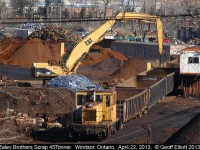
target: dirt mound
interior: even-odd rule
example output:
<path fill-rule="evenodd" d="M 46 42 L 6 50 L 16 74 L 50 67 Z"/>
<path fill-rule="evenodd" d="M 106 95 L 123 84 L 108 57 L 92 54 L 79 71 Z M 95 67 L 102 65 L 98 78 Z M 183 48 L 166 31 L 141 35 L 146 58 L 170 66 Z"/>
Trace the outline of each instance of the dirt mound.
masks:
<path fill-rule="evenodd" d="M 147 70 L 147 62 L 141 59 L 131 58 L 133 59 L 129 59 L 125 64 L 125 62 L 120 64 L 123 64 L 120 68 L 110 75 L 109 76 L 106 80 L 100 81 L 99 84 L 103 87 L 107 89 L 107 88 L 111 88 L 119 84 L 132 77 L 137 75 L 142 72 Z M 106 63 L 103 63 L 105 67 L 106 67 Z"/>
<path fill-rule="evenodd" d="M 7 58 L 15 52 L 15 48 L 16 50 L 21 44 L 22 43 L 24 42 L 20 39 L 8 38 L 9 39 L 4 39 L 4 40 L 0 42 L 0 63 L 4 63 L 2 64 L 6 63 Z"/>
<path fill-rule="evenodd" d="M 59 60 L 60 58 L 60 43 L 51 43 L 47 41 L 42 41 L 42 40 L 38 38 L 34 38 L 34 39 L 26 41 L 27 40 L 21 41 L 20 41 L 17 39 L 12 39 L 10 43 L 8 45 L 9 40 L 5 40 L 7 41 L 1 43 L 2 45 L 2 47 L 8 47 L 4 49 L 2 49 L 2 55 L 0 55 L 3 61 L 1 61 L 1 63 L 6 64 L 21 65 L 26 67 L 30 67 L 31 66 L 33 62 L 48 62 L 48 60 Z M 6 51 L 4 50 L 7 49 Z"/>
<path fill-rule="evenodd" d="M 48 125 L 54 125 L 53 121 L 60 116 L 64 120 L 60 120 L 63 125 L 67 125 L 65 118 L 66 114 L 67 114 L 75 109 L 75 104 L 74 100 L 75 98 L 74 94 L 70 91 L 66 89 L 48 88 L 35 88 L 29 87 L 31 88 L 13 87 L 0 87 L 0 115 L 1 121 L 0 119 L 1 134 L 0 139 L 1 137 L 1 142 L 6 143 L 30 143 L 32 140 L 30 136 L 31 130 L 37 127 L 37 125 L 41 125 L 44 121 L 42 117 L 45 113 L 48 117 L 48 121 L 49 121 Z"/>
<path fill-rule="evenodd" d="M 80 41 L 81 39 L 80 35 L 72 33 L 71 31 L 63 27 L 57 27 L 53 26 L 49 25 L 51 26 L 45 26 L 39 30 L 34 31 L 32 34 L 30 34 L 26 40 L 24 38 L 24 40 L 16 38 L 7 38 L 0 42 L 0 62 L 1 64 L 5 64 L 20 65 L 26 67 L 31 67 L 32 63 L 35 62 L 48 62 L 48 60 L 56 60 L 56 61 L 60 60 L 60 42 L 76 43 Z"/>
<path fill-rule="evenodd" d="M 125 62 L 116 58 L 109 58 L 107 59 L 106 59 L 92 66 L 92 68 L 97 69 L 99 69 L 107 71 L 111 71 L 113 72 L 120 68 L 124 63 Z"/>
<path fill-rule="evenodd" d="M 0 44 L 0 62 L 1 64 L 5 64 L 20 65 L 26 67 L 31 67 L 32 63 L 35 62 L 48 62 L 48 60 L 56 60 L 56 61 L 60 60 L 60 43 L 58 42 L 51 42 L 47 40 L 42 40 L 39 38 L 34 38 L 30 40 L 25 40 L 17 39 L 11 38 L 13 39 L 4 39 Z M 105 49 L 99 46 L 93 46 L 88 54 L 88 55 L 83 61 L 81 65 L 82 66 L 94 65 L 95 64 L 104 60 L 111 58 L 115 58 L 121 61 L 125 61 L 128 60 L 123 54 L 116 52 L 113 51 L 109 49 Z"/>
<path fill-rule="evenodd" d="M 128 59 L 122 54 L 118 52 L 113 51 L 107 48 L 102 48 L 101 46 L 95 45 L 91 47 L 90 51 L 85 59 L 82 61 L 81 66 L 87 66 L 96 64 L 104 60 L 111 58 L 115 58 L 121 61 L 127 61 Z"/>
<path fill-rule="evenodd" d="M 128 79 L 146 70 L 147 70 L 147 62 L 142 59 L 131 58 L 133 59 L 129 59 L 128 62 L 127 62 L 118 69 L 117 71 L 110 75 L 111 77 L 120 78 Z"/>
<path fill-rule="evenodd" d="M 75 104 L 74 100 L 75 98 L 73 93 L 67 89 L 65 88 L 35 88 L 29 87 L 31 88 L 13 87 L 6 87 L 0 89 L 0 107 L 1 111 L 7 111 L 5 110 L 10 109 L 15 110 L 16 114 L 21 113 L 26 113 L 34 118 L 37 113 L 44 113 L 53 115 L 58 114 L 65 114 L 75 109 Z"/>
<path fill-rule="evenodd" d="M 195 117 L 182 128 L 177 132 L 171 136 L 171 138 L 166 141 L 165 144 L 196 144 L 200 143 L 200 114 L 199 114 Z"/>

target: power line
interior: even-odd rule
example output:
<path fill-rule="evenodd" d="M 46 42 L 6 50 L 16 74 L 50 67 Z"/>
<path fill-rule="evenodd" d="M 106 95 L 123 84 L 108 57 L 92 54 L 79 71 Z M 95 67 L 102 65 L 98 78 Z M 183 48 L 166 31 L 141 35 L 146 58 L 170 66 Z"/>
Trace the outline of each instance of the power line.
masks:
<path fill-rule="evenodd" d="M 49 18 L 44 20 L 43 18 L 43 20 L 39 19 L 41 20 L 36 20 L 36 18 L 34 18 L 35 20 L 33 21 L 33 18 L 2 18 L 5 20 L 18 20 L 20 19 L 25 21 L 2 21 L 1 24 L 17 24 L 34 23 L 52 23 L 69 22 L 85 22 L 98 21 L 102 21 L 113 20 L 112 18 L 98 17 L 96 18 L 85 18 L 87 19 L 73 18 L 74 19 L 70 18 L 70 19 L 65 18 L 61 18 L 61 21 L 60 18 Z M 175 15 L 160 15 L 161 18 L 174 17 L 200 17 L 200 14 L 179 14 Z M 0 19 L 2 19 L 1 17 Z"/>

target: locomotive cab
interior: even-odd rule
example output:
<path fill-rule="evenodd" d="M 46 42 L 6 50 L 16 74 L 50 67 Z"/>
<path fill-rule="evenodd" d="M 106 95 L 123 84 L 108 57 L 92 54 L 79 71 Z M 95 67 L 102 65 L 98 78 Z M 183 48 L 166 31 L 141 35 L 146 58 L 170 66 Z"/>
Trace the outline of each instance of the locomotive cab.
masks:
<path fill-rule="evenodd" d="M 76 93 L 76 105 L 78 117 L 74 117 L 73 123 L 71 124 L 71 128 L 73 132 L 79 135 L 98 135 L 98 137 L 107 137 L 105 136 L 110 135 L 117 129 L 119 121 L 119 119 L 117 116 L 116 92 L 117 91 L 80 91 Z"/>

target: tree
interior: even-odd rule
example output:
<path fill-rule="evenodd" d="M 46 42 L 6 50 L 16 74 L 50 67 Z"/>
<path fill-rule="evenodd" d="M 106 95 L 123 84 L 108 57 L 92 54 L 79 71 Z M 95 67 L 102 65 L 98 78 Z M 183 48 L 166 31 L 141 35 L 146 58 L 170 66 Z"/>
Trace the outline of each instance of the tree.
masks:
<path fill-rule="evenodd" d="M 86 8 L 82 7 L 79 15 L 80 15 L 80 18 L 84 18 L 86 14 Z"/>
<path fill-rule="evenodd" d="M 16 10 L 16 14 L 20 16 L 21 17 L 22 16 L 26 16 L 28 13 L 29 12 L 25 9 L 28 8 L 30 3 L 29 4 L 29 0 L 11 0 L 11 5 L 14 11 L 15 10 Z"/>
<path fill-rule="evenodd" d="M 50 4 L 50 0 L 45 0 L 45 10 L 46 18 L 49 18 L 49 14 L 51 13 Z"/>
<path fill-rule="evenodd" d="M 104 19 L 106 17 L 108 5 L 109 4 L 109 0 L 104 0 L 104 5 L 105 3 L 104 7 L 105 5 L 104 14 Z"/>

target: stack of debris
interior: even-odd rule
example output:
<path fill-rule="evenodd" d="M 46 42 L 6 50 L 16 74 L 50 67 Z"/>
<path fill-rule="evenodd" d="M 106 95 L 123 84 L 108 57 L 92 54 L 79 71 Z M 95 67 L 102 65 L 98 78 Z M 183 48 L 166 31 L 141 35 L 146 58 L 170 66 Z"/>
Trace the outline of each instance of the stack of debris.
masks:
<path fill-rule="evenodd" d="M 111 78 L 113 77 L 106 79 L 108 80 L 103 81 L 102 80 L 99 84 L 106 89 L 109 89 L 116 86 L 117 85 L 125 81 L 125 79 L 123 78 Z"/>
<path fill-rule="evenodd" d="M 48 86 L 49 87 L 63 87 L 68 89 L 75 93 L 77 91 L 91 89 L 99 90 L 103 90 L 103 88 L 97 84 L 96 83 L 92 83 L 87 77 L 77 74 L 72 75 L 60 76 L 51 80 Z"/>
<path fill-rule="evenodd" d="M 28 39 L 39 38 L 43 40 L 48 40 L 52 42 L 61 42 L 76 43 L 80 41 L 81 40 L 81 36 L 77 34 L 72 33 L 72 32 L 67 29 L 63 27 L 58 27 L 50 25 L 49 26 L 45 26 L 41 28 L 41 31 L 40 29 L 33 32 L 27 37 Z"/>
<path fill-rule="evenodd" d="M 0 88 L 0 112 L 9 109 L 13 109 L 17 114 L 20 113 L 26 113 L 33 117 L 38 113 L 43 113 L 55 115 L 53 114 L 66 114 L 74 110 L 75 108 L 75 104 L 74 99 L 75 99 L 74 95 L 71 91 L 66 88 L 44 88 L 24 87 L 9 87 L 11 86 L 7 87 Z"/>
<path fill-rule="evenodd" d="M 17 80 L 11 80 L 9 79 L 5 76 L 0 76 L 0 88 L 1 86 L 4 87 L 12 86 L 25 87 L 31 87 L 32 86 L 31 83 L 27 82 L 21 82 Z"/>

